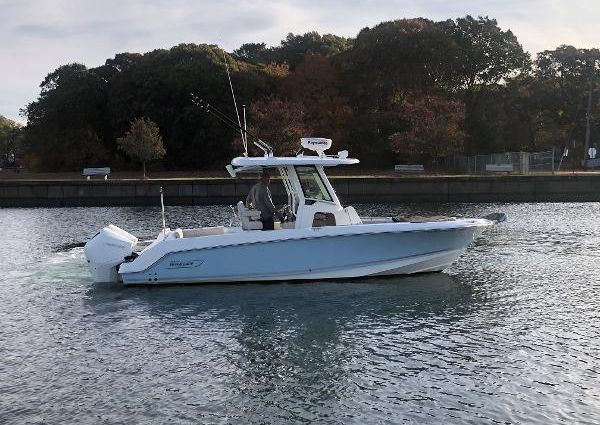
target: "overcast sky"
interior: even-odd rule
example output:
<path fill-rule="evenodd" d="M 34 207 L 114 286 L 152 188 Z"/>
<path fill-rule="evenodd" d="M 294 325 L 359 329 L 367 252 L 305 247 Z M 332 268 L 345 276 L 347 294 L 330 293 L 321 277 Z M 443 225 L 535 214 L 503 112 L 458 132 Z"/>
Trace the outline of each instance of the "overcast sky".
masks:
<path fill-rule="evenodd" d="M 423 17 L 439 20 L 472 14 L 496 18 L 503 29 L 511 29 L 529 52 L 534 53 L 569 43 L 579 47 L 600 47 L 600 0 L 507 0 L 501 1 L 479 0 L 339 0 L 259 0 L 255 1 L 155 0 L 0 0 L 0 114 L 21 121 L 18 110 L 38 96 L 40 83 L 47 74 L 62 64 L 78 62 L 91 67 L 99 65 L 119 52 L 144 52 L 158 48 L 166 48 L 185 42 L 218 44 L 230 51 L 245 42 L 265 42 L 270 45 L 277 44 L 288 32 L 303 33 L 311 30 L 353 37 L 363 28 L 385 21 L 408 17 Z"/>

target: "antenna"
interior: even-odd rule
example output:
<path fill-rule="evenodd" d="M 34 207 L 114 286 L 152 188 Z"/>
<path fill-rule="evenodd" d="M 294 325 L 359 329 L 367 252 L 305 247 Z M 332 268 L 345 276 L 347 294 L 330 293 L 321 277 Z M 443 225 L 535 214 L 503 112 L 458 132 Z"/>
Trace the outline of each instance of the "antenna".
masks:
<path fill-rule="evenodd" d="M 244 155 L 247 156 L 248 156 L 247 145 L 247 129 L 246 110 L 246 104 L 242 105 L 243 112 L 244 132 L 245 141 L 244 145 L 245 149 Z"/>
<path fill-rule="evenodd" d="M 161 185 L 160 190 L 161 210 L 162 219 L 163 233 L 163 238 L 166 232 L 165 209 L 164 202 L 164 197 L 163 188 Z"/>
<path fill-rule="evenodd" d="M 246 157 L 248 154 L 247 141 L 245 137 L 244 131 L 242 131 L 242 127 L 240 117 L 239 111 L 238 109 L 234 91 L 231 78 L 225 50 L 223 50 L 223 56 L 227 74 L 230 87 L 233 101 L 234 108 L 235 110 L 241 137 L 244 148 L 244 152 Z"/>

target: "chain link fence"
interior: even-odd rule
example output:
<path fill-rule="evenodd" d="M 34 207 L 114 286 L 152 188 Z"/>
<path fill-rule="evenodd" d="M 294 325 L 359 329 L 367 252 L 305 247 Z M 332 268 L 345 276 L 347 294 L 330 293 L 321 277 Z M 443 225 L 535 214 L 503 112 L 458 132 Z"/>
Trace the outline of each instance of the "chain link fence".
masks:
<path fill-rule="evenodd" d="M 556 170 L 560 159 L 560 153 L 550 150 L 551 151 L 533 152 L 510 152 L 471 156 L 454 155 L 446 159 L 446 166 L 462 174 L 485 174 L 497 172 L 502 172 L 520 174 L 528 174 L 531 172 L 552 172 Z"/>

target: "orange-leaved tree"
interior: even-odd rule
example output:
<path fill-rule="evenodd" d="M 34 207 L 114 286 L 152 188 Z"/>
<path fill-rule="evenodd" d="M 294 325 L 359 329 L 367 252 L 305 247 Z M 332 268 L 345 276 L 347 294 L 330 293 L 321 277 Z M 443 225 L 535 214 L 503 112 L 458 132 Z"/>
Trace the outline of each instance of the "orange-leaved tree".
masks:
<path fill-rule="evenodd" d="M 462 152 L 465 138 L 465 134 L 462 128 L 465 116 L 464 107 L 461 101 L 447 99 L 439 96 L 425 96 L 417 98 L 403 100 L 400 104 L 398 110 L 402 120 L 405 124 L 403 131 L 396 132 L 389 137 L 392 150 L 401 156 L 412 159 L 431 158 L 438 158 Z"/>
<path fill-rule="evenodd" d="M 348 137 L 348 125 L 353 113 L 347 99 L 340 94 L 340 86 L 338 73 L 327 57 L 316 54 L 305 54 L 303 61 L 299 63 L 293 71 L 282 80 L 280 88 L 280 96 L 286 100 L 302 104 L 306 112 L 306 121 L 315 133 L 311 135 L 331 138 L 341 146 L 346 146 Z"/>
<path fill-rule="evenodd" d="M 249 122 L 250 126 L 249 130 L 254 134 L 273 147 L 277 155 L 293 155 L 300 147 L 300 138 L 311 135 L 312 128 L 306 124 L 304 107 L 299 103 L 282 100 L 278 98 L 269 98 L 269 99 L 252 103 L 250 107 Z"/>

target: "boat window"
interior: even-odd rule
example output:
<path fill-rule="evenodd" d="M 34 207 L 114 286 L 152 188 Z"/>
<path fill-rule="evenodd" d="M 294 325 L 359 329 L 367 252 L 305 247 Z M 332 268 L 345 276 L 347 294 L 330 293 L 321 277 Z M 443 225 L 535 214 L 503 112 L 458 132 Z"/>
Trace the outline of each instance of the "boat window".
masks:
<path fill-rule="evenodd" d="M 305 198 L 315 200 L 322 200 L 332 202 L 332 198 L 328 191 L 326 186 L 315 166 L 296 166 L 295 168 L 300 181 Z"/>

